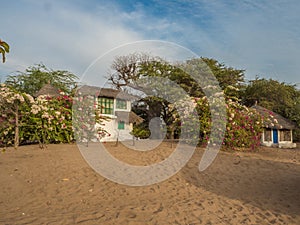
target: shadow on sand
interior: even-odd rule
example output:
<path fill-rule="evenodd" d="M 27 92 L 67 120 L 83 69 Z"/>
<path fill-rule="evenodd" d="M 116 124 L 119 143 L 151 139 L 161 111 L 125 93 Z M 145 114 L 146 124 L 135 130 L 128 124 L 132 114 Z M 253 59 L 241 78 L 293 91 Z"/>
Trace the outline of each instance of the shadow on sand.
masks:
<path fill-rule="evenodd" d="M 193 184 L 206 190 L 225 197 L 242 201 L 246 204 L 250 204 L 263 210 L 269 210 L 275 213 L 282 213 L 290 215 L 300 215 L 300 165 L 289 163 L 285 163 L 252 158 L 243 157 L 237 160 L 235 154 L 230 154 L 220 153 L 210 167 L 203 172 L 199 172 L 198 167 L 202 153 L 197 151 L 189 162 L 180 173 L 188 182 Z"/>

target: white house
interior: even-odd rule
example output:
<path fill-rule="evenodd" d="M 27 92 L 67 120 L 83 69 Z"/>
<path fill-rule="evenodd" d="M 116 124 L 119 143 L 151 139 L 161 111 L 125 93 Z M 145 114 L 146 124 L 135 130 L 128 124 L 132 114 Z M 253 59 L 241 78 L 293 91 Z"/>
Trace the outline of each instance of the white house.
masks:
<path fill-rule="evenodd" d="M 268 116 L 272 116 L 277 122 L 276 124 L 271 122 L 266 122 L 265 120 L 264 127 L 264 128 L 261 139 L 261 144 L 265 146 L 271 147 L 288 148 L 295 148 L 297 143 L 293 143 L 293 135 L 292 131 L 296 126 L 292 122 L 278 114 L 271 111 L 263 107 L 256 105 L 255 105 L 251 107 L 253 108 L 264 117 Z"/>
<path fill-rule="evenodd" d="M 109 133 L 100 140 L 104 142 L 107 141 L 114 141 L 118 140 L 122 141 L 125 140 L 129 140 L 133 138 L 130 133 L 133 128 L 133 124 L 139 124 L 144 120 L 131 111 L 131 106 L 132 102 L 137 98 L 132 95 L 130 95 L 122 91 L 109 88 L 102 88 L 91 86 L 84 85 L 80 88 L 80 92 L 84 95 L 92 95 L 96 97 L 97 108 L 98 107 L 102 115 L 108 118 L 108 121 L 103 121 L 102 125 L 98 124 L 98 126 L 102 126 Z"/>

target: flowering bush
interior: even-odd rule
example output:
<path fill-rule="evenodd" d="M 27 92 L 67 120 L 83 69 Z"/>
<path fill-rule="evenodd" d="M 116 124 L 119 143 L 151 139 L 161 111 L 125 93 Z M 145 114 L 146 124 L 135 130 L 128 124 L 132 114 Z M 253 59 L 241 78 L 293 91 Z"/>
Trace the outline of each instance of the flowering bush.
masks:
<path fill-rule="evenodd" d="M 199 144 L 217 143 L 221 143 L 224 147 L 232 149 L 244 149 L 249 148 L 253 149 L 260 145 L 262 131 L 264 122 L 277 124 L 277 122 L 272 115 L 264 116 L 264 117 L 254 110 L 243 105 L 238 102 L 228 98 L 222 103 L 218 97 L 220 97 L 217 92 L 210 101 L 206 96 L 201 98 L 193 98 L 191 97 L 182 101 L 177 105 L 177 109 L 182 110 L 180 113 L 176 112 L 173 115 L 173 125 L 176 125 L 176 129 L 180 129 L 181 125 L 181 120 L 179 114 L 189 118 L 195 118 L 199 119 Z M 195 106 L 198 116 L 191 115 L 191 110 L 187 110 L 187 103 L 195 104 Z M 212 114 L 214 114 L 214 121 L 216 129 L 214 131 L 214 137 L 211 136 Z M 224 112 L 226 117 L 222 116 L 221 106 L 225 103 L 226 112 Z M 173 110 L 173 106 L 168 108 Z M 223 127 L 225 130 L 225 135 L 223 132 Z M 188 120 L 192 123 L 194 121 Z"/>
<path fill-rule="evenodd" d="M 26 135 L 22 129 L 26 124 L 27 117 L 29 113 L 30 105 L 35 101 L 30 95 L 23 93 L 19 93 L 3 84 L 1 84 L 0 87 L 0 145 L 10 145 L 14 144 L 15 147 L 18 147 L 20 139 L 24 141 L 24 136 Z"/>
<path fill-rule="evenodd" d="M 33 142 L 38 141 L 41 146 L 45 144 L 52 143 L 67 143 L 73 141 L 72 120 L 72 98 L 67 95 L 61 95 L 57 97 L 52 97 L 45 95 L 41 95 L 35 100 L 34 104 L 32 104 L 27 124 L 26 130 L 29 134 L 26 140 Z"/>
<path fill-rule="evenodd" d="M 259 114 L 253 109 L 249 108 L 229 99 L 227 102 L 227 110 L 228 122 L 226 128 L 226 132 L 223 144 L 232 149 L 237 148 L 249 148 L 253 149 L 260 145 L 261 136 L 262 130 L 263 119 L 260 114 Z"/>
<path fill-rule="evenodd" d="M 98 140 L 102 138 L 108 134 L 103 128 L 102 121 L 109 119 L 100 114 L 100 110 L 97 106 L 96 98 L 92 95 L 82 96 L 79 92 L 75 98 L 74 96 L 72 109 L 73 113 L 73 123 L 74 133 L 75 139 L 79 142 L 85 142 L 87 143 L 92 140 Z"/>
<path fill-rule="evenodd" d="M 41 147 L 49 143 L 68 143 L 74 140 L 74 136 L 72 120 L 72 108 L 73 98 L 62 92 L 59 97 L 52 97 L 45 95 L 41 95 L 35 99 L 31 96 L 24 93 L 20 93 L 1 83 L 0 90 L 0 146 L 6 146 L 13 145 L 17 148 L 19 144 L 34 143 L 39 143 Z M 85 132 L 89 132 L 89 137 L 97 131 L 98 138 L 106 132 L 102 128 L 92 129 L 90 125 L 84 129 Z M 90 118 L 90 120 L 100 124 L 102 117 L 94 113 Z M 83 107 L 82 110 L 85 114 L 89 111 L 87 107 Z M 80 110 L 75 110 L 75 112 L 80 112 Z M 76 122 L 74 127 L 76 131 Z"/>

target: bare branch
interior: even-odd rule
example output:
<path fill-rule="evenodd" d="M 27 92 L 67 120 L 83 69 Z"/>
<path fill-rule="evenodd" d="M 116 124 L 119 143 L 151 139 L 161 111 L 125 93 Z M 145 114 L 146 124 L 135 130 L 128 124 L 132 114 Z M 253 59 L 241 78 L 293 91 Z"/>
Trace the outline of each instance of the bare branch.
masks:
<path fill-rule="evenodd" d="M 108 78 L 112 85 L 118 89 L 122 87 L 127 86 L 130 84 L 135 83 L 136 80 L 140 78 L 141 75 L 139 70 L 139 66 L 142 64 L 148 63 L 157 60 L 155 61 L 160 60 L 160 58 L 151 56 L 149 54 L 143 53 L 134 53 L 124 56 L 117 56 L 114 60 L 110 68 L 114 71 L 110 73 Z"/>

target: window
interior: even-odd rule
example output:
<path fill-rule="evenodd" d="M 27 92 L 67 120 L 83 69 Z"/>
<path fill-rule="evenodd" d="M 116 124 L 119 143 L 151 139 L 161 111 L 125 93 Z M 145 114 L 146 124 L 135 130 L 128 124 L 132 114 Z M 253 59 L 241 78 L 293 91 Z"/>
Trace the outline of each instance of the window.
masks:
<path fill-rule="evenodd" d="M 127 109 L 127 104 L 126 100 L 118 99 L 116 101 L 116 108 L 119 109 Z"/>
<path fill-rule="evenodd" d="M 271 129 L 264 129 L 264 141 L 270 142 L 271 140 L 272 142 L 271 133 Z"/>
<path fill-rule="evenodd" d="M 102 114 L 113 114 L 113 111 L 114 99 L 112 98 L 99 97 L 98 100 L 98 105 Z"/>
<path fill-rule="evenodd" d="M 120 130 L 124 130 L 125 128 L 125 122 L 123 121 L 119 121 L 118 124 L 118 129 Z"/>
<path fill-rule="evenodd" d="M 290 130 L 280 130 L 280 141 L 291 141 L 291 134 Z"/>

